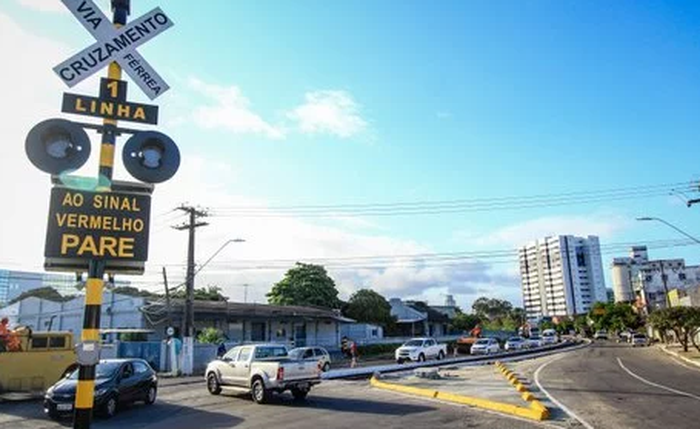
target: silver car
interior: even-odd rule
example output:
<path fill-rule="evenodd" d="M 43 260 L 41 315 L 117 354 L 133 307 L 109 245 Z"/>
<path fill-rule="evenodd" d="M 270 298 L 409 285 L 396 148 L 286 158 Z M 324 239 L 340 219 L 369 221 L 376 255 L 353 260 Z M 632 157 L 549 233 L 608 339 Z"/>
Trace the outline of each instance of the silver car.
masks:
<path fill-rule="evenodd" d="M 526 341 L 524 338 L 520 337 L 511 337 L 506 341 L 505 346 L 505 350 L 508 351 L 516 350 L 520 350 L 526 347 Z"/>
<path fill-rule="evenodd" d="M 321 368 L 324 373 L 330 370 L 332 361 L 329 352 L 323 348 L 319 347 L 299 347 L 289 351 L 289 357 L 294 360 L 314 360 L 318 362 L 319 368 Z"/>

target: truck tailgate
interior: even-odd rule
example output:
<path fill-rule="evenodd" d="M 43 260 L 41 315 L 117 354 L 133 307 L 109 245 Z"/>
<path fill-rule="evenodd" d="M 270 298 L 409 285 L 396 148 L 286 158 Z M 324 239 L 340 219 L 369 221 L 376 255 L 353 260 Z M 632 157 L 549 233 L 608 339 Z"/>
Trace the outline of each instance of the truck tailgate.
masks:
<path fill-rule="evenodd" d="M 284 380 L 287 381 L 305 379 L 320 378 L 320 373 L 317 362 L 306 360 L 292 361 L 288 361 L 279 363 L 284 369 Z"/>

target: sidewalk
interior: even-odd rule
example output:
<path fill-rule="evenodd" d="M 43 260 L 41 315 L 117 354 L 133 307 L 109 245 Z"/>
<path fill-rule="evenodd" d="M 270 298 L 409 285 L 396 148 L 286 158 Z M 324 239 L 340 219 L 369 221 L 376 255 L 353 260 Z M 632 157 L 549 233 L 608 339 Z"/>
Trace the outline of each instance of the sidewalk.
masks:
<path fill-rule="evenodd" d="M 166 374 L 158 374 L 158 381 L 159 387 L 168 387 L 180 385 L 202 384 L 206 383 L 203 376 L 187 376 L 173 377 Z"/>
<path fill-rule="evenodd" d="M 683 352 L 681 346 L 677 344 L 673 344 L 669 345 L 660 345 L 660 349 L 666 353 L 679 359 L 687 363 L 700 367 L 700 354 L 691 344 L 689 347 L 687 352 Z"/>

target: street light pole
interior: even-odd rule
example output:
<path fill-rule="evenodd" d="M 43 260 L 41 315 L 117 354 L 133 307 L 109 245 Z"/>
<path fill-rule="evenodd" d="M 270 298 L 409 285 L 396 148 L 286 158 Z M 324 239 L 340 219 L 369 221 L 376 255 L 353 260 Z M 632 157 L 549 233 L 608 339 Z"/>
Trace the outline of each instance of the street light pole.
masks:
<path fill-rule="evenodd" d="M 700 244 L 700 240 L 672 224 L 663 219 L 656 217 L 639 217 L 635 219 L 638 221 L 654 221 L 659 222 L 673 229 L 688 238 L 689 238 L 697 244 Z M 661 273 L 663 285 L 664 287 L 665 299 L 667 307 L 671 307 L 670 299 L 668 295 L 667 277 L 664 271 L 663 260 L 660 263 Z"/>

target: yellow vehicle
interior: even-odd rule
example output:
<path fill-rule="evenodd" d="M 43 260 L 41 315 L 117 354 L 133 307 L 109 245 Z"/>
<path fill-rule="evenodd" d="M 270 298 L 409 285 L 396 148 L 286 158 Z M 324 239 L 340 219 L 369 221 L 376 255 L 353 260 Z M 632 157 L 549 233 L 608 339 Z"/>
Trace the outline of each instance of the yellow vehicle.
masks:
<path fill-rule="evenodd" d="M 42 392 L 59 380 L 68 371 L 75 367 L 76 356 L 73 347 L 73 335 L 69 332 L 33 332 L 26 328 L 21 328 L 14 331 L 20 340 L 21 347 L 19 351 L 6 351 L 0 352 L 0 392 Z"/>

